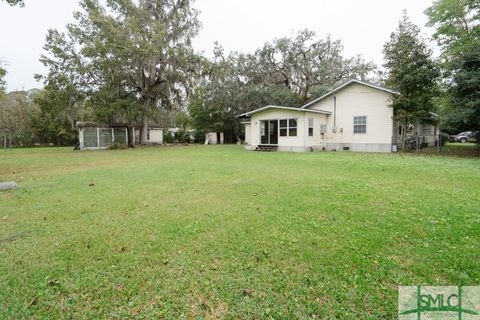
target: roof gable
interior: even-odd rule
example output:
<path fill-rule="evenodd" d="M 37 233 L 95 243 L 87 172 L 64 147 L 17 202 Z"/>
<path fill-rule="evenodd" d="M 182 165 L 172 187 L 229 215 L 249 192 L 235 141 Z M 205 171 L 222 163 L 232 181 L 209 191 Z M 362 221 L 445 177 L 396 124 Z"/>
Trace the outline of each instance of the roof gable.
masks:
<path fill-rule="evenodd" d="M 332 95 L 344 89 L 352 84 L 358 84 L 382 91 L 392 94 L 397 95 L 399 95 L 399 93 L 393 90 L 383 87 L 372 84 L 362 81 L 354 79 L 351 80 L 337 87 L 318 98 L 308 103 L 301 107 L 301 109 L 306 109 Z"/>
<path fill-rule="evenodd" d="M 270 109 L 274 109 L 287 110 L 301 112 L 317 113 L 324 114 L 331 114 L 331 112 L 330 111 L 318 110 L 305 109 L 292 107 L 276 106 L 268 105 L 270 106 L 263 107 L 237 116 L 237 118 L 244 117 L 248 117 L 252 115 L 253 114 L 265 111 Z"/>

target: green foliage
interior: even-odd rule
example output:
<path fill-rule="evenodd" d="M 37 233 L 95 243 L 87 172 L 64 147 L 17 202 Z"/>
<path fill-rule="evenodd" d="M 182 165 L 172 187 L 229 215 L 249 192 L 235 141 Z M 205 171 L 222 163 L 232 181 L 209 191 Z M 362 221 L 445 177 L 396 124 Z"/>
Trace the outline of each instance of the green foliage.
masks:
<path fill-rule="evenodd" d="M 43 142 L 40 136 L 37 135 L 34 128 L 35 122 L 40 110 L 34 99 L 38 93 L 37 89 L 28 91 L 14 91 L 4 95 L 0 95 L 0 134 L 3 140 L 3 131 L 4 129 L 8 130 L 8 136 L 12 138 L 12 145 L 16 147 L 21 146 L 31 146 L 34 144 Z"/>
<path fill-rule="evenodd" d="M 388 77 L 386 81 L 386 85 L 396 90 L 401 94 L 393 96 L 392 103 L 394 110 L 396 119 L 406 128 L 409 123 L 433 121 L 431 112 L 436 111 L 434 100 L 438 95 L 438 90 L 437 81 L 440 75 L 438 67 L 432 58 L 432 51 L 428 47 L 425 40 L 420 37 L 420 29 L 409 20 L 405 11 L 403 18 L 399 23 L 398 29 L 390 37 L 390 41 L 384 45 L 385 66 L 388 72 Z M 405 134 L 402 138 L 403 144 L 405 144 Z"/>
<path fill-rule="evenodd" d="M 71 96 L 68 90 L 58 88 L 53 82 L 46 85 L 44 89 L 37 94 L 34 98 L 34 102 L 39 108 L 38 112 L 32 115 L 32 129 L 35 135 L 38 139 L 40 143 L 52 143 L 56 145 L 71 145 L 75 144 L 77 132 L 75 126 L 76 120 L 83 119 L 79 112 L 86 112 L 82 107 L 71 104 L 70 108 L 65 107 L 71 103 Z"/>
<path fill-rule="evenodd" d="M 193 123 L 193 121 L 191 117 L 187 112 L 181 111 L 179 112 L 177 112 L 175 116 L 175 120 L 176 126 L 181 128 L 184 130 L 190 129 L 192 127 Z"/>
<path fill-rule="evenodd" d="M 446 133 L 440 133 L 440 144 L 441 146 L 445 146 L 446 143 L 449 142 L 450 135 Z"/>
<path fill-rule="evenodd" d="M 171 132 L 166 132 L 164 136 L 164 142 L 168 144 L 176 142 L 175 141 L 175 139 Z"/>
<path fill-rule="evenodd" d="M 456 67 L 453 72 L 453 81 L 450 88 L 452 97 L 453 115 L 462 127 L 474 131 L 480 131 L 480 42 L 477 47 L 469 48 L 455 59 L 454 64 Z"/>
<path fill-rule="evenodd" d="M 114 142 L 107 148 L 110 150 L 119 150 L 128 149 L 128 146 L 124 144 L 118 142 Z"/>
<path fill-rule="evenodd" d="M 450 59 L 455 57 L 476 42 L 480 41 L 480 2 L 477 0 L 435 0 L 432 5 L 425 12 L 429 19 L 428 26 L 435 28 L 434 38 L 442 49 L 442 55 L 447 65 L 450 63 Z"/>
<path fill-rule="evenodd" d="M 1 67 L 1 64 L 0 67 L 0 95 L 4 90 L 5 92 L 6 82 L 4 78 L 6 76 L 7 72 L 4 68 Z"/>
<path fill-rule="evenodd" d="M 442 127 L 453 133 L 470 130 L 478 131 L 480 127 L 480 105 L 478 93 L 480 80 L 479 69 L 480 35 L 480 3 L 476 0 L 436 0 L 431 7 L 426 10 L 429 21 L 428 25 L 435 28 L 434 36 L 442 50 L 443 66 L 446 79 L 445 103 L 441 113 L 442 119 Z"/>
<path fill-rule="evenodd" d="M 159 107 L 171 109 L 182 103 L 191 86 L 191 79 L 197 59 L 191 46 L 191 40 L 197 33 L 199 25 L 197 18 L 197 11 L 192 8 L 189 0 L 180 0 L 164 1 L 160 0 L 148 1 L 116 0 L 108 1 L 105 7 L 97 1 L 85 0 L 80 3 L 84 11 L 76 14 L 78 25 L 70 27 L 71 32 L 82 46 L 81 54 L 90 61 L 90 70 L 95 79 L 100 79 L 103 86 L 101 91 L 102 99 L 106 96 L 104 107 L 112 108 L 111 113 L 116 114 L 115 108 L 119 105 L 128 106 L 125 102 L 132 98 L 137 99 L 137 103 L 132 105 L 135 110 L 129 110 L 129 118 L 138 117 L 142 125 L 141 143 L 145 142 L 149 120 Z"/>
<path fill-rule="evenodd" d="M 176 142 L 183 143 L 191 143 L 192 141 L 192 139 L 190 137 L 190 133 L 184 130 L 178 130 L 175 135 L 175 138 Z"/>
<path fill-rule="evenodd" d="M 194 142 L 197 143 L 201 144 L 205 143 L 205 138 L 206 132 L 201 130 L 196 130 L 194 133 Z"/>

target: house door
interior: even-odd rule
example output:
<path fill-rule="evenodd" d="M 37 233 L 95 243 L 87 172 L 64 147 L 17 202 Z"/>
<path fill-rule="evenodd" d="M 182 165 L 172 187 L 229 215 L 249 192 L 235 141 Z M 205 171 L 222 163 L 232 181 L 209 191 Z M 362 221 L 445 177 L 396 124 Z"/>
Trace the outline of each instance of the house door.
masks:
<path fill-rule="evenodd" d="M 278 144 L 278 120 L 266 120 L 260 122 L 260 138 L 261 144 L 276 145 Z"/>
<path fill-rule="evenodd" d="M 270 120 L 269 123 L 269 144 L 277 145 L 278 143 L 278 120 Z"/>

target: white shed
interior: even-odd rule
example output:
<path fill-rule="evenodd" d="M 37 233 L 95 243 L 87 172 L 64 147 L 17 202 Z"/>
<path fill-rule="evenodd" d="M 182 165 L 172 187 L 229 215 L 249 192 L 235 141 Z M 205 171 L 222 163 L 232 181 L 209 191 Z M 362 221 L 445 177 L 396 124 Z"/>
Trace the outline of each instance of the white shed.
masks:
<path fill-rule="evenodd" d="M 147 142 L 150 144 L 163 144 L 164 142 L 164 129 L 162 128 L 149 128 L 147 132 Z M 140 139 L 140 129 L 135 129 L 135 135 L 137 143 L 139 143 Z"/>

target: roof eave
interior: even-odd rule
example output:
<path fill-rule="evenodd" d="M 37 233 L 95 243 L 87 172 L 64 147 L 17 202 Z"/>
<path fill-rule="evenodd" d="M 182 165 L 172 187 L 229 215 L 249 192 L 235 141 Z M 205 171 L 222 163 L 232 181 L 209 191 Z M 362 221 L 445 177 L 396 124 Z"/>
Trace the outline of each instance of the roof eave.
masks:
<path fill-rule="evenodd" d="M 330 111 L 320 110 L 313 110 L 298 108 L 289 107 L 275 106 L 266 106 L 249 112 L 238 115 L 236 118 L 249 117 L 254 114 L 257 113 L 262 112 L 269 109 L 276 109 L 294 111 L 303 112 L 307 112 L 323 114 L 331 114 L 331 112 Z"/>

